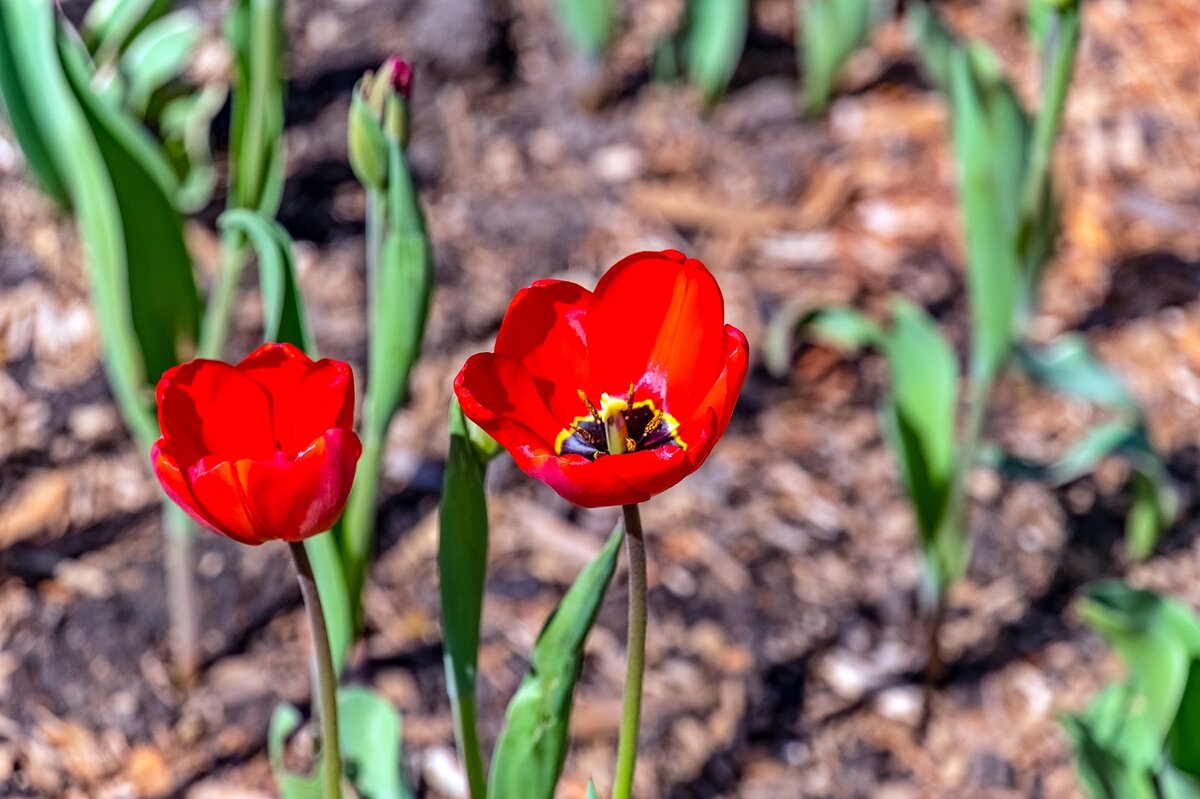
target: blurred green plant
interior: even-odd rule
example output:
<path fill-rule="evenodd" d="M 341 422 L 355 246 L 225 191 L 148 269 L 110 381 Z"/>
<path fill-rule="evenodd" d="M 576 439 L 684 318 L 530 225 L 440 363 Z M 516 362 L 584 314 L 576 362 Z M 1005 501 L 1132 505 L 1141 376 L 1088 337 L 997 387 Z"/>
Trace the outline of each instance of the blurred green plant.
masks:
<path fill-rule="evenodd" d="M 600 58 L 609 44 L 614 34 L 618 11 L 616 0 L 555 0 L 555 9 L 560 27 L 572 45 L 585 56 L 592 59 Z"/>
<path fill-rule="evenodd" d="M 1092 799 L 1200 799 L 1200 618 L 1181 602 L 1111 581 L 1089 587 L 1080 614 L 1119 654 L 1127 669 L 1126 679 L 1101 690 L 1082 714 L 1065 716 L 1062 721 L 1074 746 L 1080 780 Z"/>
<path fill-rule="evenodd" d="M 1035 113 L 1026 111 L 986 45 L 958 41 L 923 2 L 909 4 L 909 26 L 926 71 L 949 95 L 967 252 L 967 281 L 971 313 L 971 350 L 965 375 L 948 341 L 924 311 L 905 302 L 896 303 L 891 324 L 886 330 L 851 310 L 790 308 L 776 318 L 768 341 L 767 366 L 782 377 L 790 368 L 793 338 L 798 328 L 845 349 L 875 348 L 887 358 L 893 379 L 881 413 L 886 439 L 897 455 L 902 481 L 914 510 L 924 569 L 922 594 L 930 628 L 928 677 L 935 682 L 942 669 L 938 640 L 948 589 L 966 570 L 970 547 L 966 477 L 975 462 L 987 459 L 1020 475 L 1062 482 L 1083 476 L 1109 455 L 1124 455 L 1134 471 L 1134 503 L 1127 522 L 1129 552 L 1136 557 L 1148 556 L 1162 530 L 1172 522 L 1178 503 L 1164 464 L 1148 442 L 1144 417 L 1131 395 L 1089 352 L 1080 337 L 1065 337 L 1040 348 L 1025 341 L 1040 278 L 1051 255 L 1059 227 L 1059 208 L 1052 188 L 1050 163 L 1062 116 L 1080 34 L 1079 9 L 1076 3 L 1040 0 L 1031 35 L 1044 46 L 1042 103 Z M 1059 463 L 1041 466 L 998 455 L 981 441 L 991 390 L 1001 371 L 1013 361 L 1035 382 L 1109 408 L 1114 420 L 1092 432 Z"/>
<path fill-rule="evenodd" d="M 408 399 L 411 373 L 421 350 L 433 287 L 433 254 L 423 212 L 406 156 L 411 127 L 409 106 L 412 72 L 408 63 L 392 57 L 373 73 L 367 73 L 354 88 L 348 124 L 348 147 L 351 164 L 366 193 L 366 260 L 369 334 L 368 341 L 368 369 L 361 424 L 362 453 L 358 474 L 344 515 L 335 529 L 350 605 L 350 629 L 358 628 L 363 585 L 375 538 L 379 476 L 387 430 L 396 411 Z"/>
<path fill-rule="evenodd" d="M 451 700 L 456 737 L 472 799 L 552 799 L 565 762 L 574 690 L 582 672 L 583 648 L 613 576 L 625 531 L 620 523 L 596 558 L 582 571 L 545 624 L 531 653 L 528 673 L 509 704 L 504 725 L 493 752 L 490 777 L 487 773 L 477 732 L 476 705 L 476 677 L 488 549 L 488 524 L 484 480 L 488 463 L 503 450 L 464 416 L 455 401 L 450 410 L 451 441 L 440 507 L 439 568 L 448 693 Z M 589 795 L 597 795 L 592 785 Z"/>
<path fill-rule="evenodd" d="M 796 0 L 796 14 L 798 50 L 803 86 L 803 106 L 805 114 L 810 117 L 818 117 L 825 112 L 832 97 L 837 76 L 844 63 L 867 43 L 873 24 L 883 17 L 891 4 L 889 0 Z"/>
<path fill-rule="evenodd" d="M 0 87 L 7 119 L 33 173 L 49 195 L 74 214 L 91 271 L 92 295 L 102 336 L 106 374 L 123 417 L 139 446 L 146 452 L 158 435 L 151 390 L 158 375 L 191 353 L 199 334 L 199 298 L 183 233 L 183 220 L 174 202 L 180 183 L 161 147 L 113 92 L 97 86 L 95 64 L 79 38 L 55 12 L 54 6 L 41 0 L 1 0 L 0 11 Z M 190 560 L 190 526 L 182 514 L 167 508 L 164 518 L 168 544 L 165 548 L 175 666 L 180 678 L 189 679 L 199 663 Z M 126 21 L 120 28 L 136 32 L 139 26 Z"/>
<path fill-rule="evenodd" d="M 699 91 L 704 102 L 710 108 L 718 103 L 726 91 L 740 61 L 747 38 L 751 6 L 750 0 L 687 0 L 679 27 L 675 32 L 659 41 L 652 58 L 651 72 L 658 82 L 673 81 L 683 76 Z"/>

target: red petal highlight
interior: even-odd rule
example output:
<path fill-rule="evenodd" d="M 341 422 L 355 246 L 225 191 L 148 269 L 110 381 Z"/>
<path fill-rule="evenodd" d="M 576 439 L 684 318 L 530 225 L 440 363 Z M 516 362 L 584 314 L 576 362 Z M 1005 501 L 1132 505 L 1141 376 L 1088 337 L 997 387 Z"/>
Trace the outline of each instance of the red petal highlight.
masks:
<path fill-rule="evenodd" d="M 314 362 L 292 345 L 269 343 L 260 347 L 235 368 L 262 385 L 271 397 L 273 430 L 280 447 L 291 456 L 298 453 L 331 428 L 353 430 L 354 390 L 353 376 L 349 366 L 344 362 L 326 359 Z"/>
<path fill-rule="evenodd" d="M 259 528 L 269 532 L 271 537 L 291 541 L 299 541 L 331 528 L 343 510 L 349 494 L 362 445 L 354 433 L 338 429 L 330 429 L 315 440 L 295 458 L 280 456 L 270 461 L 239 460 L 234 466 L 239 482 L 244 488 L 250 516 Z"/>
<path fill-rule="evenodd" d="M 518 292 L 510 303 L 497 336 L 494 352 L 498 355 L 510 356 L 520 361 L 529 372 L 545 405 L 558 420 L 560 427 L 575 417 L 586 412 L 577 391 L 587 388 L 589 375 L 585 322 L 592 293 L 574 283 L 555 280 L 541 280 Z"/>
<path fill-rule="evenodd" d="M 553 444 L 565 422 L 555 418 L 547 408 L 530 373 L 521 362 L 510 356 L 481 352 L 469 358 L 455 380 L 455 392 L 466 416 L 475 422 L 507 449 L 530 448 L 535 451 L 553 451 Z"/>
<path fill-rule="evenodd" d="M 228 460 L 243 457 L 268 457 L 276 449 L 271 420 L 271 403 L 269 395 L 260 384 L 224 362 L 200 359 L 175 367 L 164 374 L 157 386 L 158 413 L 161 430 L 181 468 L 187 470 L 206 455 Z"/>
<path fill-rule="evenodd" d="M 662 401 L 666 411 L 676 415 L 676 408 L 695 408 L 720 372 L 724 347 L 724 310 L 722 294 L 715 280 L 702 263 L 672 250 L 659 253 L 644 252 L 628 256 L 610 269 L 599 281 L 591 301 L 586 323 L 592 391 L 623 395 L 631 383 L 648 390 Z"/>

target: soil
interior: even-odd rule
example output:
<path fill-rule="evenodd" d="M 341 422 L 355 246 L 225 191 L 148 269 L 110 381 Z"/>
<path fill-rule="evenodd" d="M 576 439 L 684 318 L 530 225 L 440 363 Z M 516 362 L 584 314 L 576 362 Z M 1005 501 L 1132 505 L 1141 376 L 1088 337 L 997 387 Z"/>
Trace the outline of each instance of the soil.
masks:
<path fill-rule="evenodd" d="M 968 579 L 954 590 L 945 632 L 948 670 L 923 738 L 918 732 L 924 635 L 913 600 L 919 577 L 911 517 L 877 426 L 876 407 L 888 374 L 879 359 L 804 346 L 786 380 L 755 366 L 729 432 L 701 471 L 644 507 L 651 563 L 649 667 L 638 797 L 668 799 L 1081 797 L 1059 720 L 1120 672 L 1119 663 L 1071 611 L 1081 585 L 1112 575 L 1200 604 L 1200 543 L 1196 536 L 1200 377 L 1200 67 L 1200 14 L 1188 0 L 1089 0 L 1078 72 L 1056 161 L 1066 225 L 1032 328 L 1038 340 L 1076 329 L 1137 394 L 1183 496 L 1183 511 L 1151 560 L 1132 565 L 1122 552 L 1122 520 L 1130 502 L 1120 461 L 1062 488 L 1015 481 L 983 469 L 972 475 L 974 550 Z M 679 10 L 674 0 L 642 1 L 599 76 L 563 46 L 545 0 L 298 0 L 292 3 L 287 187 L 280 218 L 297 240 L 302 282 L 323 353 L 364 363 L 362 196 L 345 161 L 345 119 L 353 81 L 395 51 L 417 66 L 412 157 L 437 249 L 437 297 L 412 399 L 390 429 L 378 556 L 366 594 L 367 637 L 350 679 L 375 685 L 405 713 L 405 769 L 420 798 L 462 797 L 442 668 L 435 567 L 437 502 L 450 380 L 468 354 L 488 347 L 512 292 L 541 276 L 592 282 L 616 259 L 638 249 L 675 247 L 705 260 L 725 288 L 729 317 L 760 351 L 768 321 L 789 305 L 849 304 L 882 319 L 897 292 L 929 308 L 963 353 L 969 338 L 953 165 L 944 99 L 919 78 L 899 23 L 884 24 L 848 69 L 827 119 L 798 119 L 791 2 L 759 0 L 745 59 L 724 102 L 707 114 L 687 90 L 648 81 L 643 57 Z M 167 676 L 158 492 L 122 427 L 103 379 L 78 239 L 30 184 L 14 145 L 0 138 L 0 766 L 0 797 L 255 799 L 276 795 L 265 752 L 266 723 L 279 700 L 308 708 L 307 640 L 295 582 L 283 547 L 245 548 L 206 534 L 198 562 L 205 668 L 195 688 L 182 692 Z M 479 680 L 481 731 L 489 748 L 541 623 L 615 521 L 614 512 L 575 510 L 501 460 L 489 474 L 493 531 Z M 624 578 L 619 574 L 590 641 L 561 797 L 582 799 L 588 777 L 608 793 L 623 680 Z M 988 416 L 988 436 L 1025 457 L 1054 458 L 1100 417 L 1092 410 L 1006 374 Z M 1037 83 L 1018 0 L 947 3 L 952 26 L 991 44 L 1028 97 Z M 248 274 L 231 355 L 249 350 L 258 335 L 257 288 Z M 214 206 L 189 231 L 206 282 L 215 267 Z M 580 101 L 597 84 L 607 87 L 598 109 Z M 195 3 L 215 26 L 219 5 Z"/>

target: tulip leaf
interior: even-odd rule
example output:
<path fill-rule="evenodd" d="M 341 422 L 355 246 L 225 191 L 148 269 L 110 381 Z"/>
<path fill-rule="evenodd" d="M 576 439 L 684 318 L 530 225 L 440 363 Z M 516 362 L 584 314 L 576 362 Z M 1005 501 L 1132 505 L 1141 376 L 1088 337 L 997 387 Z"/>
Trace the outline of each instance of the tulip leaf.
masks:
<path fill-rule="evenodd" d="M 1136 408 L 1136 402 L 1124 384 L 1093 356 L 1083 338 L 1077 335 L 1064 335 L 1045 346 L 1040 347 L 1027 343 L 1021 343 L 1014 350 L 1017 365 L 1034 381 L 1060 393 L 1106 406 L 1117 408 Z"/>
<path fill-rule="evenodd" d="M 450 409 L 450 447 L 443 480 L 443 489 L 439 509 L 439 546 L 438 553 L 447 690 L 450 698 L 458 748 L 464 760 L 473 799 L 484 799 L 486 791 L 482 753 L 478 739 L 475 707 L 477 666 L 488 551 L 488 523 L 484 480 L 488 458 L 471 440 L 469 423 L 455 400 Z"/>
<path fill-rule="evenodd" d="M 852 353 L 867 347 L 878 347 L 885 338 L 883 331 L 873 320 L 852 309 L 831 306 L 814 308 L 806 304 L 798 303 L 784 308 L 773 317 L 767 331 L 763 349 L 764 366 L 776 378 L 784 378 L 791 368 L 795 348 L 794 341 L 799 334 L 806 334 L 840 350 Z"/>
<path fill-rule="evenodd" d="M 1125 799 L 1129 797 L 1175 797 L 1179 799 L 1200 796 L 1200 784 L 1195 779 L 1200 764 L 1197 754 L 1200 741 L 1200 621 L 1192 610 L 1178 602 L 1110 580 L 1089 588 L 1080 614 L 1118 651 L 1127 668 L 1127 678 L 1100 691 L 1083 714 L 1063 720 L 1075 746 L 1081 780 L 1090 794 L 1098 799 Z"/>
<path fill-rule="evenodd" d="M 746 40 L 749 18 L 749 0 L 690 0 L 689 5 L 686 44 L 686 66 L 689 81 L 701 91 L 707 105 L 715 104 L 725 92 L 740 60 Z"/>
<path fill-rule="evenodd" d="M 144 114 L 149 106 L 151 95 L 168 82 L 178 77 L 186 67 L 187 60 L 200 40 L 201 24 L 197 14 L 189 9 L 169 14 L 147 25 L 129 45 L 121 59 L 121 67 L 128 80 L 127 98 L 129 104 L 135 113 Z"/>
<path fill-rule="evenodd" d="M 959 48 L 954 36 L 941 21 L 926 2 L 917 0 L 907 5 L 906 18 L 910 38 L 920 59 L 920 65 L 926 77 L 943 91 L 948 91 L 951 81 L 951 62 L 953 53 Z"/>
<path fill-rule="evenodd" d="M 169 100 L 164 106 L 159 121 L 160 129 L 164 139 L 164 148 L 171 154 L 182 177 L 175 199 L 181 212 L 192 213 L 203 209 L 211 199 L 216 180 L 216 171 L 213 166 L 210 144 L 211 122 L 225 102 L 227 91 L 223 85 L 214 83 L 190 94 Z"/>
<path fill-rule="evenodd" d="M 586 567 L 566 594 L 540 634 L 531 655 L 529 671 L 508 707 L 505 724 L 496 745 L 489 783 L 489 799 L 552 799 L 567 753 L 569 723 L 575 686 L 582 672 L 584 642 L 594 623 L 614 573 L 624 532 L 623 525 L 619 523 L 600 554 Z"/>
<path fill-rule="evenodd" d="M 832 95 L 838 72 L 847 59 L 866 44 L 871 28 L 872 18 L 882 5 L 881 0 L 797 0 L 797 21 L 802 30 L 798 32 L 797 41 L 803 40 L 802 57 L 804 104 L 806 114 L 815 118 L 824 112 Z"/>
<path fill-rule="evenodd" d="M 237 0 L 226 18 L 225 33 L 234 54 L 235 87 L 231 121 L 229 179 L 232 207 L 251 208 L 273 217 L 282 195 L 284 176 L 284 94 L 283 49 L 285 37 L 282 0 Z"/>
<path fill-rule="evenodd" d="M 387 700 L 369 688 L 356 686 L 338 688 L 339 741 L 342 755 L 344 779 L 352 785 L 358 799 L 412 799 L 412 794 L 402 776 L 402 728 L 400 716 Z M 287 769 L 285 762 L 286 742 L 304 720 L 300 711 L 290 704 L 278 704 L 274 710 L 268 730 L 268 752 L 270 764 L 278 785 L 281 799 L 323 799 L 322 762 L 316 762 L 309 774 L 298 774 Z"/>
<path fill-rule="evenodd" d="M 341 556 L 334 533 L 328 531 L 305 540 L 305 547 L 314 571 L 314 576 L 324 613 L 335 673 L 341 674 L 345 659 L 354 638 L 355 629 L 348 588 L 345 580 Z"/>
<path fill-rule="evenodd" d="M 401 718 L 389 702 L 374 691 L 363 687 L 344 687 L 339 690 L 338 701 L 341 748 L 346 774 L 361 799 L 412 799 L 412 794 L 403 780 L 401 762 L 402 751 Z"/>
<path fill-rule="evenodd" d="M 554 0 L 560 26 L 574 46 L 589 57 L 599 57 L 608 45 L 613 35 L 617 13 L 616 0 Z"/>
<path fill-rule="evenodd" d="M 145 389 L 147 370 L 130 306 L 133 264 L 126 251 L 127 243 L 116 189 L 100 145 L 68 81 L 55 40 L 54 6 L 39 0 L 5 0 L 1 5 L 7 42 L 12 49 L 32 117 L 54 162 L 72 166 L 59 171 L 72 202 L 91 272 L 92 294 L 105 349 L 104 365 L 122 415 L 139 442 L 147 448 L 159 435 Z M 173 235 L 169 227 L 146 231 L 148 240 Z M 140 290 L 154 292 L 157 286 L 143 283 Z M 150 218 L 159 219 L 163 209 L 155 209 Z M 152 279 L 166 282 L 161 274 Z M 185 313 L 179 321 L 187 324 Z M 141 244 L 142 253 L 150 249 Z"/>
<path fill-rule="evenodd" d="M 322 799 L 322 787 L 319 776 L 319 767 L 310 775 L 295 774 L 287 769 L 284 760 L 287 739 L 300 725 L 303 719 L 299 710 L 289 704 L 278 704 L 273 712 L 268 731 L 268 749 L 269 761 L 279 789 L 280 799 Z"/>
<path fill-rule="evenodd" d="M 89 8 L 84 17 L 82 27 L 84 41 L 89 51 L 99 63 L 112 63 L 134 37 L 147 26 L 168 12 L 174 0 L 96 0 Z"/>
<path fill-rule="evenodd" d="M 191 353 L 199 336 L 200 304 L 190 256 L 184 239 L 183 220 L 174 204 L 176 184 L 168 164 L 151 138 L 133 119 L 92 92 L 84 54 L 63 39 L 61 51 L 66 73 L 89 123 L 103 157 L 117 201 L 124 245 L 129 309 L 138 338 L 147 378 L 151 381 Z"/>
<path fill-rule="evenodd" d="M 36 122 L 32 105 L 38 101 L 36 93 L 30 96 L 22 79 L 22 73 L 30 74 L 31 64 L 18 64 L 12 40 L 13 32 L 2 14 L 0 14 L 0 96 L 3 112 L 30 169 L 42 191 L 49 195 L 61 208 L 69 206 L 69 198 L 57 164 Z"/>
<path fill-rule="evenodd" d="M 296 268 L 291 237 L 277 220 L 262 213 L 245 209 L 234 209 L 224 213 L 219 220 L 220 228 L 236 230 L 244 234 L 255 250 L 258 257 L 263 309 L 264 340 L 289 343 L 307 352 L 313 351 L 314 341 L 304 312 L 303 303 L 296 277 Z"/>
<path fill-rule="evenodd" d="M 593 782 L 589 780 L 587 791 L 587 799 L 601 799 L 601 795 Z"/>

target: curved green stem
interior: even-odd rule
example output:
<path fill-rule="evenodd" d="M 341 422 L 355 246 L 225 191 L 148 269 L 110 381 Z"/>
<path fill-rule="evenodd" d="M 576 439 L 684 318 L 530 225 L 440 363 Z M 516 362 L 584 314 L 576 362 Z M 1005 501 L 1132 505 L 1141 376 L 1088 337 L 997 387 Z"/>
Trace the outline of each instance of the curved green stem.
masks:
<path fill-rule="evenodd" d="M 337 681 L 323 612 L 312 567 L 303 542 L 289 542 L 289 547 L 294 561 L 313 640 L 317 684 L 314 689 L 314 698 L 321 729 L 321 743 L 323 794 L 324 799 L 341 799 L 341 764 L 336 699 Z"/>
<path fill-rule="evenodd" d="M 636 504 L 623 506 L 626 546 L 629 559 L 629 614 L 627 667 L 614 788 L 613 799 L 631 799 L 638 746 L 645 664 L 645 646 L 647 623 L 647 573 L 645 547 L 639 509 Z"/>

